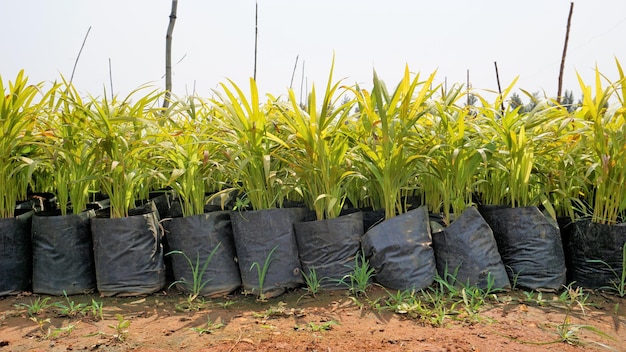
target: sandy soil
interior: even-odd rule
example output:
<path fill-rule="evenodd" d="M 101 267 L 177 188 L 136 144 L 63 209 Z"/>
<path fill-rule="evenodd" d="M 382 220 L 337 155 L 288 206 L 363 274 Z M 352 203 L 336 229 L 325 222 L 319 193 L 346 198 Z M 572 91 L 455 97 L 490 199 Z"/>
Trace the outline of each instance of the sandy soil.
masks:
<path fill-rule="evenodd" d="M 196 300 L 191 311 L 186 304 L 187 296 L 171 290 L 145 297 L 103 298 L 96 295 L 70 296 L 68 301 L 63 297 L 50 297 L 46 304 L 58 302 L 67 307 L 83 303 L 91 306 L 93 300 L 103 303 L 103 320 L 93 316 L 89 311 L 70 316 L 62 311 L 63 306 L 50 306 L 30 317 L 27 308 L 47 297 L 29 294 L 0 298 L 0 351 L 282 351 L 562 351 L 603 350 L 626 351 L 626 299 L 602 293 L 592 293 L 582 306 L 575 301 L 562 299 L 556 294 L 525 293 L 521 291 L 502 293 L 490 298 L 476 314 L 468 314 L 461 300 L 456 306 L 449 305 L 442 324 L 433 323 L 435 315 L 420 317 L 389 308 L 387 303 L 393 303 L 385 289 L 373 286 L 366 296 L 352 297 L 345 291 L 329 291 L 311 297 L 303 290 L 297 290 L 261 303 L 250 296 L 234 295 L 217 299 Z"/>

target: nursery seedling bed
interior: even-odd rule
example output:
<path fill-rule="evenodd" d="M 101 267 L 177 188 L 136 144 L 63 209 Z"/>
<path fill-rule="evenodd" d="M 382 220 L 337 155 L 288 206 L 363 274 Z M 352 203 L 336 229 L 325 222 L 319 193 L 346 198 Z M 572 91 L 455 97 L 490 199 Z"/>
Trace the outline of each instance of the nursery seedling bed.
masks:
<path fill-rule="evenodd" d="M 170 290 L 144 297 L 100 297 L 96 294 L 65 297 L 50 297 L 45 306 L 38 314 L 29 315 L 28 309 L 49 297 L 29 294 L 0 298 L 0 351 L 305 351 L 543 351 L 622 350 L 626 344 L 626 299 L 602 293 L 592 293 L 582 307 L 576 302 L 567 309 L 559 294 L 531 293 L 516 290 L 499 294 L 481 307 L 478 314 L 469 319 L 457 305 L 455 314 L 446 315 L 441 326 L 437 327 L 428 322 L 385 308 L 389 293 L 374 285 L 366 296 L 352 297 L 345 291 L 325 291 L 312 298 L 299 289 L 261 303 L 251 296 L 233 295 L 223 298 L 195 300 L 190 311 L 186 295 Z M 62 307 L 83 305 L 91 307 L 93 301 L 102 302 L 102 320 L 88 312 L 68 317 L 60 312 Z"/>

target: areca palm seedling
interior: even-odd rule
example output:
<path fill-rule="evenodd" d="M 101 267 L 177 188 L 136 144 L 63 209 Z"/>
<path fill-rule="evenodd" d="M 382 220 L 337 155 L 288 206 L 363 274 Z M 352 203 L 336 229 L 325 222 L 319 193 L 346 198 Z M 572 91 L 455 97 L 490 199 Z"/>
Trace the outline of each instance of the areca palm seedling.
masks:
<path fill-rule="evenodd" d="M 312 88 L 307 105 L 303 108 L 298 103 L 293 90 L 289 90 L 289 102 L 278 105 L 281 112 L 280 119 L 286 130 L 280 135 L 285 136 L 289 149 L 284 150 L 283 159 L 295 173 L 297 187 L 300 191 L 307 206 L 315 211 L 318 220 L 334 218 L 340 215 L 346 196 L 347 179 L 356 173 L 348 168 L 348 138 L 342 130 L 345 122 L 349 117 L 354 101 L 348 100 L 336 107 L 342 94 L 336 94 L 341 84 L 332 82 L 332 67 L 321 105 L 317 106 L 318 102 L 315 87 Z"/>
<path fill-rule="evenodd" d="M 28 79 L 21 70 L 13 82 L 9 82 L 6 88 L 0 75 L 0 194 L 0 218 L 9 218 L 14 216 L 14 211 L 17 201 L 26 199 L 28 186 L 38 163 L 37 159 L 31 157 L 36 152 L 34 144 L 32 144 L 38 116 L 42 109 L 47 97 L 43 96 L 39 102 L 35 102 L 36 95 L 41 92 L 42 84 L 34 85 L 28 85 Z"/>
<path fill-rule="evenodd" d="M 355 90 L 360 113 L 359 128 L 353 137 L 363 176 L 367 179 L 367 189 L 377 208 L 384 208 L 387 220 L 398 214 L 404 212 L 401 194 L 415 177 L 419 159 L 426 152 L 414 144 L 418 137 L 415 125 L 428 111 L 427 101 L 437 89 L 431 87 L 436 73 L 431 74 L 425 81 L 420 81 L 418 73 L 412 79 L 407 65 L 402 79 L 392 94 L 388 92 L 383 81 L 374 73 L 374 84 L 371 96 L 366 90 Z"/>
<path fill-rule="evenodd" d="M 481 164 L 486 164 L 486 154 L 482 146 L 477 143 L 475 122 L 468 109 L 457 105 L 457 101 L 462 98 L 461 87 L 457 86 L 444 93 L 441 99 L 436 101 L 433 113 L 428 115 L 427 120 L 424 124 L 423 142 L 428 149 L 428 153 L 425 157 L 425 172 L 420 174 L 419 181 L 420 187 L 423 191 L 425 200 L 432 212 L 443 211 L 445 221 L 449 224 L 451 220 L 451 212 L 458 215 L 468 206 L 472 205 L 472 193 L 476 183 L 476 176 Z"/>
<path fill-rule="evenodd" d="M 179 102 L 171 105 L 167 113 L 167 121 L 160 126 L 157 133 L 154 137 L 155 143 L 146 147 L 151 149 L 151 161 L 159 172 L 165 187 L 171 187 L 176 193 L 181 203 L 183 216 L 190 216 L 204 213 L 207 192 L 219 190 L 221 186 L 217 180 L 223 163 L 216 159 L 220 146 L 213 137 L 217 129 L 212 122 L 212 111 L 207 103 L 196 97 L 189 97 L 186 103 Z"/>
<path fill-rule="evenodd" d="M 218 136 L 218 140 L 224 147 L 223 151 L 227 156 L 227 168 L 233 185 L 239 185 L 240 189 L 254 210 L 269 209 L 277 207 L 281 207 L 288 192 L 285 182 L 289 175 L 289 171 L 277 155 L 279 149 L 289 147 L 282 139 L 272 132 L 276 127 L 276 122 L 270 118 L 275 114 L 272 102 L 275 98 L 269 96 L 269 102 L 265 104 L 260 104 L 257 86 L 254 80 L 250 78 L 250 98 L 248 99 L 243 91 L 231 81 L 231 87 L 221 83 L 222 92 L 216 91 L 217 98 L 213 101 L 216 112 L 216 121 L 219 125 L 221 132 Z"/>
<path fill-rule="evenodd" d="M 73 213 L 77 214 L 85 210 L 89 197 L 89 192 L 93 187 L 96 165 L 95 160 L 96 150 L 95 141 L 88 138 L 86 134 L 90 121 L 84 112 L 85 105 L 74 86 L 64 81 L 63 85 L 56 88 L 50 97 L 46 111 L 41 122 L 42 131 L 38 145 L 43 151 L 43 160 L 53 179 L 53 187 L 59 202 L 61 214 L 66 215 L 69 207 Z"/>
<path fill-rule="evenodd" d="M 578 113 L 583 119 L 591 121 L 591 130 L 585 141 L 588 149 L 592 151 L 591 158 L 593 162 L 589 167 L 586 174 L 590 176 L 587 193 L 592 197 L 593 214 L 592 221 L 604 224 L 613 224 L 623 221 L 626 215 L 626 152 L 626 127 L 625 110 L 626 94 L 623 89 L 626 84 L 626 78 L 618 61 L 616 61 L 620 76 L 619 80 L 605 88 L 602 88 L 601 75 L 597 68 L 595 78 L 595 92 L 578 77 L 583 94 L 583 105 Z M 612 113 L 606 109 L 611 95 L 621 90 L 621 95 L 616 94 L 621 105 Z"/>
<path fill-rule="evenodd" d="M 101 100 L 91 97 L 89 103 L 83 106 L 82 111 L 90 121 L 87 125 L 86 135 L 96 142 L 98 158 L 96 162 L 100 167 L 96 170 L 95 175 L 103 192 L 109 196 L 111 205 L 111 217 L 118 218 L 128 216 L 128 210 L 134 207 L 143 183 L 153 174 L 154 170 L 150 168 L 147 161 L 151 156 L 145 154 L 145 145 L 151 144 L 147 137 L 152 133 L 159 109 L 156 105 L 161 94 L 152 92 L 140 98 L 135 103 L 131 100 L 140 89 L 132 92 L 121 101 L 114 97 L 110 100 L 105 97 Z"/>

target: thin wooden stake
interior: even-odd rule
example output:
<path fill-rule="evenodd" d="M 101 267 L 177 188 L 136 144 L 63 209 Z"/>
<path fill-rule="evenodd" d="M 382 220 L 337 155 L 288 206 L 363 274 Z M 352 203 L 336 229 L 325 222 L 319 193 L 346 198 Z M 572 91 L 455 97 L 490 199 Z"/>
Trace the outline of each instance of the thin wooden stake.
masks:
<path fill-rule="evenodd" d="M 255 34 L 254 55 L 254 65 L 253 78 L 256 82 L 257 62 L 257 58 L 258 38 L 258 2 L 255 2 Z"/>
<path fill-rule="evenodd" d="M 466 84 L 467 94 L 467 106 L 471 105 L 470 104 L 470 72 L 468 68 L 467 70 Z"/>
<path fill-rule="evenodd" d="M 78 54 L 74 64 L 72 72 L 69 83 L 71 85 L 79 59 L 85 44 L 88 36 L 91 29 L 91 26 L 90 26 L 84 38 Z"/>
<path fill-rule="evenodd" d="M 300 89 L 300 105 L 303 106 L 303 88 L 305 80 L 305 61 L 303 61 L 302 64 L 301 84 Z"/>
<path fill-rule="evenodd" d="M 574 2 L 570 2 L 570 7 L 567 24 L 566 33 L 560 68 L 558 82 L 557 102 L 560 104 L 561 100 L 563 77 L 565 62 L 566 54 L 568 45 L 570 29 L 574 5 Z"/>
<path fill-rule="evenodd" d="M 290 85 L 290 89 L 292 89 L 293 82 L 297 67 L 297 66 L 299 55 L 296 56 L 296 57 L 294 66 L 291 78 Z"/>
<path fill-rule="evenodd" d="M 171 58 L 172 40 L 172 36 L 175 23 L 177 16 L 177 4 L 178 0 L 172 0 L 172 5 L 171 12 L 169 18 L 169 22 L 166 35 L 166 63 L 165 67 L 166 71 L 165 78 L 166 81 L 165 86 L 165 93 L 163 105 L 164 108 L 168 108 L 171 94 L 172 86 L 172 75 L 171 71 L 172 67 Z"/>
<path fill-rule="evenodd" d="M 497 81 L 498 91 L 500 96 L 502 96 L 501 86 L 500 82 L 498 68 L 497 63 L 498 62 L 494 61 L 496 77 Z M 504 111 L 504 104 L 502 99 L 501 101 L 501 113 L 505 112 Z"/>
<path fill-rule="evenodd" d="M 113 85 L 112 72 L 112 67 L 111 60 L 109 57 L 109 76 L 110 80 L 111 96 L 112 98 L 114 95 Z"/>

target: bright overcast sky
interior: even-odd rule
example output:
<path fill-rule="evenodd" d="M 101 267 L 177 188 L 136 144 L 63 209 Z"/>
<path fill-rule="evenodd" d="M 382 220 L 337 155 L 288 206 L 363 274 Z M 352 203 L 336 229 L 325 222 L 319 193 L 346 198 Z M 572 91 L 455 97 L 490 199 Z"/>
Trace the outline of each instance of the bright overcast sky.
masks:
<path fill-rule="evenodd" d="M 555 97 L 570 0 L 474 0 L 427 1 L 423 0 L 258 0 L 258 47 L 257 82 L 262 93 L 285 94 L 290 84 L 297 55 L 299 59 L 292 86 L 299 95 L 304 66 L 305 82 L 323 89 L 335 53 L 335 78 L 345 78 L 345 83 L 370 87 L 373 68 L 391 89 L 401 77 L 406 63 L 412 71 L 426 75 L 438 69 L 437 82 L 465 83 L 468 69 L 473 88 L 497 90 L 494 62 L 498 65 L 502 85 L 507 85 L 517 76 L 521 76 L 515 87 L 533 92 L 541 90 Z M 109 59 L 112 67 L 112 79 L 115 92 L 123 95 L 144 84 L 163 87 L 165 39 L 171 5 L 171 0 L 0 0 L 0 29 L 3 49 L 0 55 L 0 74 L 5 82 L 13 79 L 20 69 L 24 69 L 31 83 L 58 80 L 63 74 L 68 80 L 87 30 L 91 27 L 72 82 L 83 94 L 102 95 L 105 88 L 110 94 Z M 253 75 L 255 26 L 255 0 L 179 0 L 173 40 L 173 93 L 182 97 L 195 89 L 197 95 L 209 96 L 218 83 L 231 79 L 239 86 L 247 89 L 248 79 Z M 616 56 L 626 68 L 626 0 L 576 0 L 575 4 L 565 70 L 564 88 L 579 92 L 576 71 L 591 85 L 594 66 L 612 79 L 617 80 Z"/>

